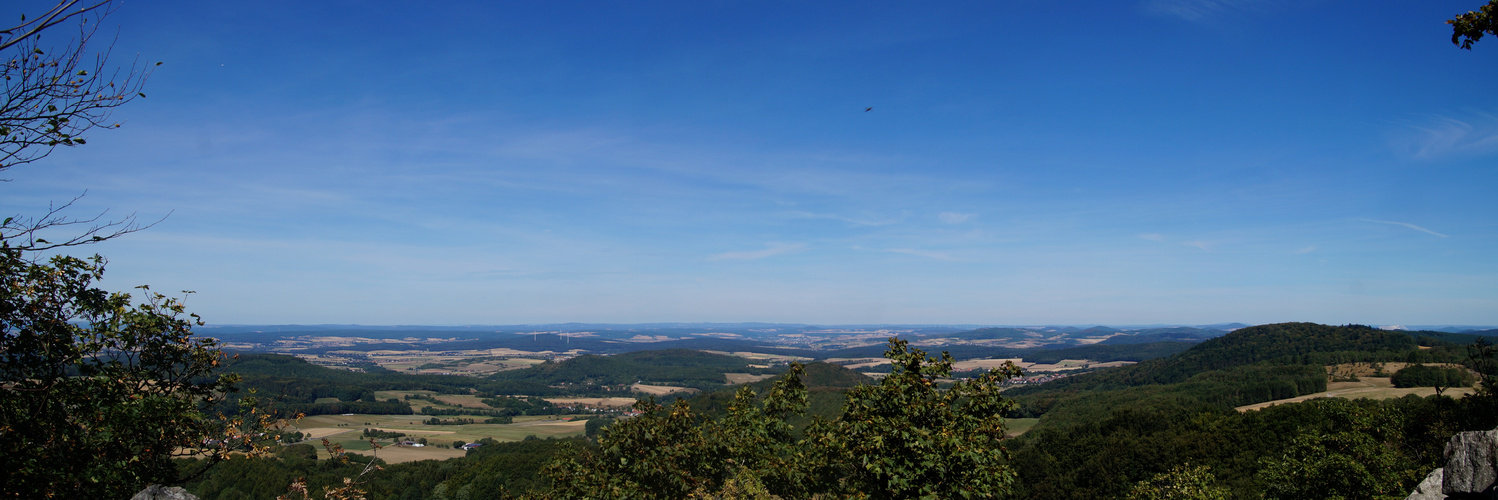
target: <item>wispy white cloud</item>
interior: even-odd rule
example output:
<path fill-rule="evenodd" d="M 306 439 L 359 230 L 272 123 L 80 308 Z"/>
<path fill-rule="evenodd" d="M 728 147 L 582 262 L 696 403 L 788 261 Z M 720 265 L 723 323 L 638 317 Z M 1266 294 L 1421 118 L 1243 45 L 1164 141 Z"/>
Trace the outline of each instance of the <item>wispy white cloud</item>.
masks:
<path fill-rule="evenodd" d="M 941 252 L 924 250 L 901 248 L 889 248 L 881 251 L 887 252 L 921 257 L 945 261 L 954 261 L 957 260 L 945 253 Z"/>
<path fill-rule="evenodd" d="M 1313 252 L 1317 249 L 1317 245 L 1311 245 L 1297 250 L 1293 253 L 1300 254 L 1307 254 Z"/>
<path fill-rule="evenodd" d="M 1403 133 L 1397 135 L 1392 141 L 1395 148 L 1416 159 L 1428 159 L 1457 154 L 1482 154 L 1498 151 L 1498 116 L 1490 113 L 1476 113 L 1462 118 L 1440 115 L 1433 115 L 1418 121 L 1407 122 Z"/>
<path fill-rule="evenodd" d="M 976 214 L 952 212 L 943 212 L 938 215 L 938 219 L 945 224 L 951 224 L 953 225 L 962 223 L 977 215 Z"/>
<path fill-rule="evenodd" d="M 1370 219 L 1357 219 L 1361 221 L 1384 224 L 1396 225 L 1423 232 L 1444 238 L 1448 237 L 1448 235 L 1437 232 L 1411 223 Z"/>
<path fill-rule="evenodd" d="M 706 259 L 710 261 L 733 260 L 757 260 L 779 255 L 794 253 L 799 252 L 805 249 L 805 244 L 801 243 L 769 243 L 765 249 L 760 250 L 724 252 L 712 255 Z"/>
<path fill-rule="evenodd" d="M 1142 6 L 1147 12 L 1175 17 L 1192 22 L 1207 22 L 1222 16 L 1240 14 L 1259 10 L 1266 0 L 1146 0 Z"/>
<path fill-rule="evenodd" d="M 944 252 L 904 248 L 886 248 L 882 249 L 874 248 L 868 248 L 856 245 L 852 247 L 853 250 L 901 254 L 945 261 L 954 261 L 959 260 Z"/>
<path fill-rule="evenodd" d="M 1182 242 L 1182 244 L 1188 246 L 1192 247 L 1197 248 L 1204 251 L 1211 251 L 1211 244 L 1207 242 L 1199 240 L 1190 241 Z"/>
<path fill-rule="evenodd" d="M 1157 233 L 1143 233 L 1135 236 L 1141 239 L 1158 242 L 1163 242 L 1165 239 L 1164 235 Z"/>
<path fill-rule="evenodd" d="M 787 215 L 798 218 L 815 219 L 824 219 L 844 222 L 856 226 L 885 226 L 895 224 L 904 219 L 902 218 L 857 218 L 834 214 L 828 214 L 799 211 L 787 212 Z"/>

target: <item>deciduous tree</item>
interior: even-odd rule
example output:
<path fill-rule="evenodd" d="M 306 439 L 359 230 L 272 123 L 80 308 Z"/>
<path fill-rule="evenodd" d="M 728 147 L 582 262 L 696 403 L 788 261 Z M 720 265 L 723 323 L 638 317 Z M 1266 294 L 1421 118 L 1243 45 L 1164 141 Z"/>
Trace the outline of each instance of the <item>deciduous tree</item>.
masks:
<path fill-rule="evenodd" d="M 109 293 L 93 285 L 104 273 L 104 259 L 58 256 L 45 263 L 32 262 L 27 252 L 0 244 L 0 374 L 0 450 L 0 468 L 8 478 L 0 483 L 0 495 L 28 498 L 115 498 L 127 496 L 147 484 L 173 482 L 178 472 L 170 458 L 190 453 L 218 461 L 232 451 L 249 451 L 267 420 L 253 411 L 248 418 L 210 416 L 205 410 L 231 389 L 236 377 L 214 373 L 223 358 L 214 341 L 194 335 L 191 328 L 197 317 L 186 313 L 181 302 L 141 287 L 145 297 L 140 301 L 125 293 Z"/>
<path fill-rule="evenodd" d="M 235 376 L 215 374 L 223 356 L 213 340 L 196 336 L 191 329 L 198 317 L 187 313 L 181 301 L 140 287 L 142 296 L 109 292 L 95 286 L 104 274 L 105 259 L 53 256 L 43 251 L 102 241 L 144 228 L 131 217 L 112 221 L 66 216 L 70 201 L 34 217 L 12 216 L 0 221 L 0 451 L 0 497 L 39 498 L 124 498 L 150 483 L 174 482 L 179 475 L 171 457 L 189 454 L 208 457 L 207 466 L 235 451 L 254 451 L 262 428 L 273 421 L 254 409 L 255 398 L 242 399 L 246 413 L 230 416 L 208 411 L 233 387 Z M 116 7 L 109 1 L 63 0 L 39 15 L 21 16 L 17 24 L 0 31 L 0 92 L 0 171 L 42 159 L 59 146 L 85 145 L 84 133 L 95 128 L 118 128 L 109 118 L 112 110 L 138 97 L 149 70 L 136 64 L 118 68 L 110 63 L 110 47 L 92 44 L 100 19 Z M 55 46 L 48 43 L 59 33 L 67 42 Z"/>
<path fill-rule="evenodd" d="M 545 469 L 555 488 L 542 496 L 550 498 L 909 498 L 996 498 L 1009 492 L 1016 478 L 1001 442 L 1005 434 L 1002 416 L 1014 406 L 999 394 L 1001 381 L 1020 372 L 1012 363 L 971 380 L 949 382 L 952 358 L 945 354 L 934 358 L 898 339 L 891 339 L 887 355 L 895 369 L 877 384 L 851 389 L 839 419 L 815 421 L 798 440 L 785 418 L 805 410 L 807 396 L 796 365 L 761 399 L 748 387 L 739 390 L 725 417 L 714 419 L 693 412 L 684 400 L 667 407 L 648 401 L 636 406 L 643 414 L 608 427 L 596 450 L 579 452 L 559 458 Z"/>
<path fill-rule="evenodd" d="M 1498 21 L 1498 0 L 1490 0 L 1488 4 L 1481 7 L 1477 10 L 1458 15 L 1450 20 L 1445 22 L 1453 27 L 1452 43 L 1458 45 L 1463 49 L 1470 50 L 1473 44 L 1478 41 L 1486 34 L 1494 34 Z"/>

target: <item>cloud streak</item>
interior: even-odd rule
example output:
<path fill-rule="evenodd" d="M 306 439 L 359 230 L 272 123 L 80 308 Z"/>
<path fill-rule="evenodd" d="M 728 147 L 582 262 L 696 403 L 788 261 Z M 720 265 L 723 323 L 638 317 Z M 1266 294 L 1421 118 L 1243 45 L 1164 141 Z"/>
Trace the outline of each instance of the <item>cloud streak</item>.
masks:
<path fill-rule="evenodd" d="M 1437 232 L 1411 223 L 1370 219 L 1358 219 L 1359 221 L 1395 225 L 1400 226 L 1434 235 L 1443 238 L 1447 238 L 1448 235 Z"/>
<path fill-rule="evenodd" d="M 943 212 L 938 215 L 938 219 L 945 224 L 953 225 L 962 223 L 977 215 L 976 214 L 951 212 Z"/>
<path fill-rule="evenodd" d="M 1206 22 L 1222 16 L 1257 10 L 1263 0 L 1148 0 L 1143 3 L 1144 10 L 1155 14 L 1176 17 L 1191 22 Z"/>
<path fill-rule="evenodd" d="M 706 260 L 713 261 L 736 260 L 758 260 L 775 256 L 799 252 L 805 249 L 805 244 L 801 243 L 793 243 L 789 244 L 781 243 L 770 243 L 767 248 L 761 250 L 724 252 L 709 256 Z"/>
<path fill-rule="evenodd" d="M 880 251 L 892 253 L 915 256 L 944 261 L 955 261 L 956 259 L 945 253 L 941 252 L 913 249 L 901 248 L 891 248 Z"/>
<path fill-rule="evenodd" d="M 844 222 L 854 226 L 868 226 L 872 227 L 885 226 L 899 223 L 902 219 L 863 219 L 855 218 L 833 214 L 826 214 L 798 211 L 794 211 L 787 214 L 793 217 L 808 219 L 823 219 Z"/>
<path fill-rule="evenodd" d="M 1430 159 L 1455 154 L 1480 154 L 1498 150 L 1498 116 L 1488 113 L 1479 113 L 1465 119 L 1437 115 L 1431 117 L 1420 123 L 1407 123 L 1408 130 L 1405 135 L 1394 140 L 1395 146 L 1405 151 L 1410 157 L 1418 159 Z"/>
<path fill-rule="evenodd" d="M 1197 240 L 1192 241 L 1182 242 L 1183 245 L 1188 246 L 1199 249 L 1203 251 L 1211 251 L 1210 246 L 1208 242 Z"/>

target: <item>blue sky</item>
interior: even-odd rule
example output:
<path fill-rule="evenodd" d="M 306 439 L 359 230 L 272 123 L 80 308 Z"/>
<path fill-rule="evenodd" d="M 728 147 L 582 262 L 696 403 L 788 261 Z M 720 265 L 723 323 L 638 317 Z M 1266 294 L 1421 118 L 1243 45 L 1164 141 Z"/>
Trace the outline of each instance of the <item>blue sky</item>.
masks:
<path fill-rule="evenodd" d="M 2 211 L 29 215 L 88 190 L 75 212 L 170 216 L 149 230 L 87 249 L 110 258 L 106 287 L 194 291 L 187 304 L 211 323 L 509 324 L 547 322 L 757 321 L 827 323 L 1119 324 L 1307 321 L 1382 324 L 1498 324 L 1498 39 L 1459 51 L 1443 21 L 1481 1 L 1149 0 L 986 2 L 214 2 L 127 2 L 105 23 L 120 26 L 114 60 L 163 61 L 146 86 L 147 97 L 116 111 L 124 128 L 90 134 L 88 144 L 6 172 Z"/>

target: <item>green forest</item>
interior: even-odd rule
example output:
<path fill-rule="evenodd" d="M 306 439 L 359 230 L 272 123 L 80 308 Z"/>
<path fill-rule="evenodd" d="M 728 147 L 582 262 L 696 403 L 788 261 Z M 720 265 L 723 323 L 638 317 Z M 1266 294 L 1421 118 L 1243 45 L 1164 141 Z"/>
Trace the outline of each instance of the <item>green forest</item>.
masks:
<path fill-rule="evenodd" d="M 1121 499 L 1151 484 L 1181 480 L 1182 472 L 1223 499 L 1401 498 L 1439 462 L 1447 438 L 1455 432 L 1498 427 L 1498 398 L 1493 391 L 1493 349 L 1487 344 L 1462 345 L 1421 335 L 1365 327 L 1288 323 L 1245 328 L 1165 358 L 1072 376 L 1045 384 L 1002 389 L 998 382 L 1016 372 L 993 372 L 983 379 L 945 383 L 936 381 L 950 375 L 950 359 L 890 344 L 891 374 L 878 381 L 826 362 L 797 365 L 777 378 L 680 399 L 669 405 L 640 402 L 640 418 L 590 420 L 585 439 L 533 439 L 480 448 L 459 459 L 391 465 L 358 478 L 372 498 L 458 498 L 460 490 L 542 498 L 585 498 L 606 490 L 606 497 L 675 498 L 714 493 L 729 498 L 802 498 L 818 495 L 828 498 L 906 498 L 923 494 L 916 485 L 940 485 L 942 498 L 964 490 L 953 485 L 981 481 L 985 486 L 970 491 L 977 497 L 1055 499 Z M 1242 412 L 1234 407 L 1325 391 L 1329 364 L 1382 362 L 1450 364 L 1460 369 L 1413 364 L 1395 374 L 1411 385 L 1477 383 L 1478 393 L 1464 398 L 1408 396 L 1383 400 L 1323 398 Z M 250 477 L 308 477 L 308 484 L 334 486 L 357 471 L 359 464 L 309 460 L 305 445 L 294 445 L 268 456 L 216 467 L 188 486 L 206 498 L 265 498 Z M 1003 438 L 1004 420 L 1039 417 L 1039 422 L 1019 438 Z M 540 406 L 532 399 L 508 398 L 501 401 L 520 414 Z M 644 355 L 666 366 L 682 352 Z M 946 432 L 965 437 L 949 443 L 941 439 Z M 245 468 L 267 471 L 264 476 L 245 475 Z M 954 477 L 938 471 L 966 470 Z"/>

